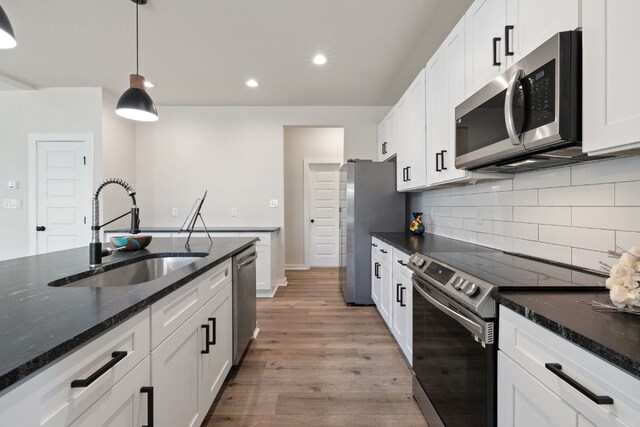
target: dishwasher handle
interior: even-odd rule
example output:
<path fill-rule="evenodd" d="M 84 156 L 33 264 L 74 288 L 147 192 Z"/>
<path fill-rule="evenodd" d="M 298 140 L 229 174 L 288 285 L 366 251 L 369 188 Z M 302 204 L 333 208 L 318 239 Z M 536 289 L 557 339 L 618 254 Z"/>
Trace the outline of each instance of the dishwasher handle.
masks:
<path fill-rule="evenodd" d="M 248 257 L 243 259 L 242 261 L 237 264 L 237 268 L 238 270 L 243 268 L 254 262 L 257 258 L 257 254 L 254 253 L 254 254 Z"/>

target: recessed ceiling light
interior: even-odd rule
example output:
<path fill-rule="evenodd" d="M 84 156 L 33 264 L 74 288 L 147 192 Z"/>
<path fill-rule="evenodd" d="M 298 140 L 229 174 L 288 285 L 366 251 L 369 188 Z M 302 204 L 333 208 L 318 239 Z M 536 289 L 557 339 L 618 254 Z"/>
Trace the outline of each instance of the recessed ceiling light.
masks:
<path fill-rule="evenodd" d="M 249 79 L 246 83 L 247 86 L 253 88 L 255 88 L 259 86 L 259 83 L 254 79 Z"/>
<path fill-rule="evenodd" d="M 322 65 L 326 64 L 327 60 L 327 59 L 324 55 L 320 54 L 317 54 L 313 59 L 313 63 L 317 65 Z"/>
<path fill-rule="evenodd" d="M 144 85 L 147 88 L 152 88 L 156 86 L 151 82 L 147 80 L 145 80 Z"/>

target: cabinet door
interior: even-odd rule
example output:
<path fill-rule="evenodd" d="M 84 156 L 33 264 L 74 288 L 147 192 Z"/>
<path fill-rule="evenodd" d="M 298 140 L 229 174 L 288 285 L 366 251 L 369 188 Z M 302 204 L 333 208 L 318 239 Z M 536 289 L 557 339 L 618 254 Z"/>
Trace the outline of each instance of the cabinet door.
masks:
<path fill-rule="evenodd" d="M 149 403 L 149 394 L 141 392 L 142 387 L 150 386 L 150 364 L 148 356 L 86 411 L 74 422 L 69 426 L 74 427 L 92 427 L 96 426 L 111 427 L 136 427 L 152 424 L 147 418 L 147 410 Z"/>
<path fill-rule="evenodd" d="M 583 38 L 583 150 L 592 153 L 606 153 L 640 148 L 640 81 L 637 77 L 640 73 L 640 57 L 638 53 L 637 42 L 640 38 L 640 26 L 638 22 L 640 15 L 640 2 L 636 0 L 582 0 Z"/>
<path fill-rule="evenodd" d="M 446 170 L 442 170 L 440 156 L 446 151 L 449 140 L 447 121 L 448 117 L 447 69 L 446 58 L 446 50 L 443 45 L 436 52 L 427 65 L 426 70 L 426 90 L 428 93 L 426 100 L 426 106 L 427 158 L 427 185 L 433 185 L 445 181 Z"/>
<path fill-rule="evenodd" d="M 579 27 L 579 0 L 509 0 L 507 4 L 507 20 L 503 32 L 504 41 L 502 54 L 507 58 L 507 65 L 517 62 L 551 37 L 558 32 L 574 30 Z M 508 50 L 513 55 L 507 55 Z"/>
<path fill-rule="evenodd" d="M 378 127 L 378 132 L 377 153 L 377 157 L 378 161 L 384 161 L 386 154 L 388 143 L 386 145 L 387 129 L 387 120 L 385 117 Z"/>
<path fill-rule="evenodd" d="M 425 129 L 426 115 L 425 110 L 426 106 L 425 75 L 423 69 L 414 82 L 411 89 L 408 100 L 409 104 L 408 118 L 410 151 L 411 155 L 409 163 L 410 163 L 409 188 L 418 188 L 426 185 L 426 140 Z"/>
<path fill-rule="evenodd" d="M 220 389 L 232 365 L 232 287 L 230 283 L 205 305 L 196 316 L 200 318 L 201 324 L 209 324 L 210 343 L 208 347 L 209 353 L 201 354 L 201 368 L 198 381 L 200 385 L 200 412 L 206 414 Z"/>
<path fill-rule="evenodd" d="M 578 413 L 574 409 L 561 399 L 503 353 L 499 350 L 498 355 L 498 427 L 542 427 L 547 426 L 568 427 L 577 426 Z"/>
<path fill-rule="evenodd" d="M 380 267 L 380 261 L 378 257 L 376 248 L 374 247 L 372 250 L 372 254 L 371 258 L 372 262 L 371 282 L 371 296 L 376 306 L 380 306 L 380 292 L 381 288 Z"/>
<path fill-rule="evenodd" d="M 395 117 L 395 144 L 397 151 L 397 160 L 396 164 L 397 176 L 397 191 L 404 191 L 410 187 L 411 146 L 410 141 L 410 126 L 409 103 L 407 97 L 403 97 L 398 103 L 396 107 Z"/>
<path fill-rule="evenodd" d="M 381 290 L 380 291 L 380 303 L 378 307 L 380 312 L 388 327 L 391 328 L 392 317 L 392 277 L 389 262 L 381 262 L 380 265 L 379 270 L 381 278 L 380 283 Z"/>
<path fill-rule="evenodd" d="M 470 7 L 465 15 L 465 28 L 467 64 L 466 70 L 467 96 L 472 94 L 495 78 L 498 74 L 506 68 L 504 53 L 504 28 L 506 24 L 506 0 L 476 0 Z M 494 38 L 498 40 L 494 43 Z"/>
<path fill-rule="evenodd" d="M 156 427 L 189 427 L 198 425 L 201 417 L 199 405 L 199 387 L 198 382 L 201 359 L 201 351 L 204 350 L 205 331 L 201 326 L 199 317 L 195 315 L 188 320 L 151 353 L 151 364 L 152 382 L 155 394 L 154 412 Z"/>
<path fill-rule="evenodd" d="M 401 289 L 404 284 L 403 281 L 403 276 L 396 274 L 396 270 L 394 270 L 392 285 L 392 302 L 393 306 L 392 313 L 391 330 L 397 342 L 400 346 L 402 348 L 405 341 L 405 331 L 406 327 L 405 310 L 401 308 L 400 301 Z"/>

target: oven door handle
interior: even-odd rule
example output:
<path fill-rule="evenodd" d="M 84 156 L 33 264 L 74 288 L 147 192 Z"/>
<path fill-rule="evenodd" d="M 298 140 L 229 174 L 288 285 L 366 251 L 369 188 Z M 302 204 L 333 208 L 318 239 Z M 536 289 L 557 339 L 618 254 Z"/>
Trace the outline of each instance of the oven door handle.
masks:
<path fill-rule="evenodd" d="M 524 76 L 524 72 L 522 69 L 518 69 L 511 79 L 508 86 L 505 99 L 504 112 L 506 128 L 510 140 L 513 145 L 520 145 L 521 141 L 518 130 L 516 130 L 513 112 L 513 103 L 516 90 L 516 87 Z"/>
<path fill-rule="evenodd" d="M 458 321 L 461 325 L 474 334 L 479 337 L 484 337 L 484 330 L 483 326 L 471 320 L 457 312 L 448 307 L 429 295 L 423 290 L 418 286 L 414 285 L 414 289 L 418 291 L 423 298 L 424 298 L 438 309 L 444 313 Z"/>

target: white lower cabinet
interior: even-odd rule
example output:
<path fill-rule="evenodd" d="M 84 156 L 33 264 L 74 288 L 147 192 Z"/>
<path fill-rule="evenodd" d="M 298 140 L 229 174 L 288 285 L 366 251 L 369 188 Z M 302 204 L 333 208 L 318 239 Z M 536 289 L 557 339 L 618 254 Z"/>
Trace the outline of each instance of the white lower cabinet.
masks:
<path fill-rule="evenodd" d="M 604 361 L 596 356 L 510 310 L 501 305 L 499 323 L 498 382 L 498 427 L 527 427 L 556 426 L 560 427 L 615 426 L 637 426 L 640 419 L 640 380 Z M 609 398 L 610 402 L 603 401 L 596 403 L 596 397 Z M 572 381 L 583 388 L 584 393 L 573 386 Z"/>
<path fill-rule="evenodd" d="M 378 306 L 380 303 L 381 277 L 379 272 L 380 264 L 380 260 L 376 248 L 372 246 L 371 263 L 372 268 L 371 275 L 371 297 L 375 305 Z"/>
<path fill-rule="evenodd" d="M 157 427 L 187 427 L 200 425 L 230 369 L 232 356 L 230 325 L 232 321 L 231 284 L 227 284 L 223 289 L 152 352 L 151 359 L 152 382 L 156 395 L 155 419 Z"/>

